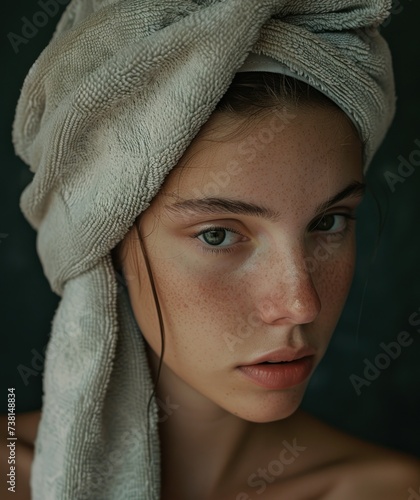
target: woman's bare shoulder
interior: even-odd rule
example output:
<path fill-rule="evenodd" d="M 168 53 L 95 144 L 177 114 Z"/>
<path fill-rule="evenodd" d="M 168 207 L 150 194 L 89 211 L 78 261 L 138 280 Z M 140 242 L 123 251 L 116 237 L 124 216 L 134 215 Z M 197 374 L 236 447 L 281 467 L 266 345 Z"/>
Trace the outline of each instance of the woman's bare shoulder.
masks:
<path fill-rule="evenodd" d="M 414 457 L 385 447 L 370 443 L 341 431 L 301 411 L 297 416 L 296 425 L 308 443 L 308 449 L 314 450 L 308 454 L 307 468 L 308 478 L 316 475 L 325 476 L 329 491 L 318 498 L 325 500 L 386 500 L 420 500 L 420 461 Z"/>
<path fill-rule="evenodd" d="M 278 426 L 279 431 L 277 439 L 275 423 L 270 430 L 271 440 L 269 446 L 266 437 L 262 439 L 268 452 L 261 460 L 261 454 L 258 468 L 254 462 L 255 471 L 248 479 L 246 492 L 236 500 L 247 500 L 263 492 L 266 499 L 291 498 L 298 500 L 369 500 L 420 500 L 420 461 L 410 456 L 375 445 L 349 435 L 303 412 L 297 412 L 289 421 L 288 436 L 285 440 L 283 424 Z"/>
<path fill-rule="evenodd" d="M 7 489 L 8 485 L 5 480 L 0 490 L 2 499 L 27 500 L 31 499 L 30 486 L 30 474 L 34 453 L 34 444 L 42 411 L 31 411 L 23 413 L 17 413 L 13 427 L 16 439 L 15 444 L 15 460 L 6 462 L 6 453 L 3 454 L 2 460 L 0 460 L 0 470 L 2 477 L 6 477 L 6 473 L 10 472 L 10 467 L 13 466 L 15 471 L 17 486 L 15 492 Z M 9 422 L 8 415 L 0 415 L 0 438 L 5 442 L 8 427 L 7 422 Z"/>
<path fill-rule="evenodd" d="M 36 437 L 39 423 L 41 416 L 41 410 L 37 410 L 33 411 L 25 412 L 21 413 L 17 413 L 15 418 L 16 422 L 14 429 L 15 429 L 17 437 L 25 443 L 29 445 L 33 445 Z M 0 414 L 0 422 L 8 422 L 8 414 Z M 0 433 L 4 433 L 8 426 L 2 425 L 1 428 Z"/>
<path fill-rule="evenodd" d="M 362 454 L 351 461 L 346 468 L 343 468 L 337 476 L 337 481 L 326 496 L 321 500 L 352 500 L 356 498 L 360 500 L 420 500 L 420 460 L 384 448 L 378 447 L 377 454 L 366 457 Z"/>

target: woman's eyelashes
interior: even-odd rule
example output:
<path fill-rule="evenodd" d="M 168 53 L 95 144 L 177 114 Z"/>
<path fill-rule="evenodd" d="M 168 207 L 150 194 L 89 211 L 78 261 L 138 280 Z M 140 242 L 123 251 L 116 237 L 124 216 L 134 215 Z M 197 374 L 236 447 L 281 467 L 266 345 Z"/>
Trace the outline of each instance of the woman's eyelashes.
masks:
<path fill-rule="evenodd" d="M 194 238 L 197 238 L 207 246 L 200 246 L 201 250 L 206 252 L 219 253 L 228 253 L 234 251 L 234 247 L 233 249 L 232 246 L 221 246 L 221 244 L 226 242 L 226 239 L 230 245 L 235 244 L 231 241 L 236 238 L 231 236 L 234 235 L 244 237 L 240 232 L 234 229 L 228 227 L 220 226 L 212 226 L 198 232 L 191 236 Z M 232 233 L 230 237 L 226 237 L 228 233 Z"/>
<path fill-rule="evenodd" d="M 348 231 L 351 227 L 350 221 L 354 221 L 356 218 L 354 213 L 333 213 L 329 214 L 325 214 L 320 217 L 316 219 L 309 225 L 308 230 L 311 232 L 318 232 L 332 234 L 343 234 Z"/>
<path fill-rule="evenodd" d="M 190 237 L 197 239 L 203 244 L 198 245 L 201 251 L 214 253 L 229 253 L 235 251 L 235 244 L 244 240 L 245 236 L 237 230 L 230 227 L 222 226 L 211 226 L 197 232 Z M 326 214 L 314 220 L 308 227 L 309 233 L 318 233 L 340 235 L 345 235 L 352 227 L 350 221 L 357 219 L 353 213 L 332 213 Z"/>

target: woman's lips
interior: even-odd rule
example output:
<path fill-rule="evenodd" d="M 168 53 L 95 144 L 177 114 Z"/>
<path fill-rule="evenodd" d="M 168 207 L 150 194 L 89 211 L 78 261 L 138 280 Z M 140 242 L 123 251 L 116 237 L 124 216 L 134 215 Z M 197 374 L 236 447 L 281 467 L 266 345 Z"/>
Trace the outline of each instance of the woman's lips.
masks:
<path fill-rule="evenodd" d="M 315 360 L 313 355 L 309 355 L 292 361 L 275 363 L 271 364 L 261 363 L 243 366 L 239 366 L 238 369 L 246 378 L 252 381 L 257 385 L 267 389 L 278 390 L 291 388 L 305 381 L 309 376 L 313 369 Z"/>

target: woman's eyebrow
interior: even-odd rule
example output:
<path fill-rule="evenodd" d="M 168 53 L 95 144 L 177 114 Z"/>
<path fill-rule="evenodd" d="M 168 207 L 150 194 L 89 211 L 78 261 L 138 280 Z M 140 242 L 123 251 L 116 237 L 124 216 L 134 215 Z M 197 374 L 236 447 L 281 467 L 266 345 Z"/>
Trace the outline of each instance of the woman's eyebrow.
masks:
<path fill-rule="evenodd" d="M 353 198 L 357 197 L 361 198 L 365 194 L 366 188 L 366 184 L 358 181 L 354 181 L 351 183 L 338 193 L 319 205 L 316 210 L 317 213 L 321 213 L 327 210 L 332 206 L 344 199 L 351 197 Z"/>
<path fill-rule="evenodd" d="M 228 213 L 252 216 L 261 217 L 276 223 L 281 219 L 281 213 L 260 205 L 256 204 L 228 198 L 210 197 L 196 199 L 188 199 L 165 205 L 164 208 L 173 215 L 185 216 L 185 212 L 194 212 L 195 214 L 212 215 L 219 215 L 224 213 Z M 318 206 L 315 213 L 322 213 L 336 203 L 348 197 L 362 197 L 365 191 L 366 185 L 358 181 L 354 181 L 339 192 Z"/>
<path fill-rule="evenodd" d="M 203 215 L 229 213 L 261 217 L 273 221 L 278 221 L 280 218 L 280 213 L 274 211 L 268 208 L 251 203 L 227 198 L 207 197 L 200 199 L 189 199 L 177 202 L 169 205 L 165 205 L 166 210 L 174 215 L 183 215 L 187 212 L 192 212 Z"/>

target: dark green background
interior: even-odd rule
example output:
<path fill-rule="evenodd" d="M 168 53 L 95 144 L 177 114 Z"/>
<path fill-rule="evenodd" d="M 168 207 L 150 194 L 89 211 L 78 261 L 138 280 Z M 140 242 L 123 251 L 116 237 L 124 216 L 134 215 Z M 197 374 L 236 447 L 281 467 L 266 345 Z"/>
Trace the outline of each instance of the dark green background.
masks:
<path fill-rule="evenodd" d="M 385 179 L 386 172 L 397 174 L 401 156 L 408 160 L 414 150 L 419 150 L 415 160 L 420 163 L 419 89 L 420 85 L 420 2 L 401 0 L 394 3 L 393 14 L 381 29 L 393 52 L 398 98 L 398 112 L 392 127 L 373 163 L 367 178 L 371 188 L 358 213 L 358 237 L 359 253 L 355 278 L 345 309 L 327 354 L 314 376 L 304 401 L 304 407 L 332 424 L 367 439 L 420 455 L 420 332 L 407 321 L 414 311 L 420 312 L 420 219 L 420 174 L 417 170 L 391 191 Z M 35 234 L 19 210 L 19 196 L 32 177 L 27 166 L 15 157 L 11 143 L 11 124 L 21 85 L 31 65 L 48 42 L 60 15 L 52 15 L 45 25 L 15 53 L 7 37 L 8 33 L 22 34 L 23 17 L 30 19 L 40 10 L 39 2 L 26 0 L 4 4 L 2 21 L 2 47 L 5 70 L 2 75 L 1 174 L 0 254 L 1 260 L 1 409 L 6 410 L 6 387 L 16 387 L 18 411 L 40 409 L 43 355 L 58 297 L 51 292 L 37 256 Z M 411 346 L 403 348 L 400 356 L 358 395 L 350 381 L 351 374 L 363 376 L 365 358 L 373 361 L 382 350 L 378 344 L 394 341 L 400 331 L 407 331 L 414 340 Z M 20 373 L 27 369 L 25 383 Z"/>

